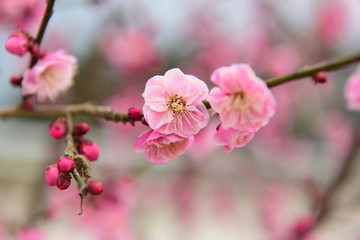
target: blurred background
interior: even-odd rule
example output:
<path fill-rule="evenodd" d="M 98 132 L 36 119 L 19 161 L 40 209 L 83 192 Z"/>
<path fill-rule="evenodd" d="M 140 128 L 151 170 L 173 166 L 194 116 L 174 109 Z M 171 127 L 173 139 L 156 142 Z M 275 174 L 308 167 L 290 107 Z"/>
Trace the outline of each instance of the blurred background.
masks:
<path fill-rule="evenodd" d="M 192 148 L 184 155 L 163 165 L 154 165 L 146 161 L 141 153 L 136 153 L 131 149 L 136 137 L 146 129 L 144 125 L 116 124 L 88 117 L 77 118 L 76 122 L 88 122 L 92 128 L 86 137 L 100 144 L 100 159 L 92 164 L 92 176 L 105 184 L 102 196 L 86 198 L 83 215 L 79 216 L 80 202 L 75 183 L 65 191 L 48 187 L 44 180 L 44 170 L 63 154 L 64 142 L 53 140 L 48 134 L 48 125 L 54 119 L 1 119 L 0 124 L 0 239 L 40 240 L 45 239 L 156 240 L 291 240 L 302 239 L 314 224 L 324 196 L 338 175 L 349 154 L 354 153 L 358 145 L 355 124 L 359 122 L 359 115 L 346 110 L 343 94 L 344 83 L 357 66 L 351 66 L 329 74 L 328 84 L 314 84 L 310 78 L 272 88 L 278 104 L 277 113 L 266 127 L 262 128 L 247 146 L 228 153 L 214 144 L 213 136 L 219 120 L 214 117 L 208 126 L 199 133 Z M 240 63 L 248 63 L 262 79 L 278 76 L 332 57 L 355 53 L 359 50 L 360 28 L 360 2 L 356 0 L 149 0 L 121 1 L 117 0 L 57 0 L 42 46 L 48 53 L 62 48 L 78 58 L 80 65 L 75 84 L 70 93 L 60 99 L 57 103 L 73 103 L 92 102 L 111 106 L 118 111 L 125 112 L 131 107 L 143 107 L 142 95 L 146 81 L 153 75 L 161 75 L 170 68 L 177 67 L 187 74 L 192 74 L 204 80 L 211 89 L 210 75 L 217 67 Z M 359 167 L 354 164 L 348 182 L 332 206 L 332 211 L 314 232 L 311 239 L 360 239 L 360 188 L 358 178 Z M 36 34 L 45 5 L 45 0 L 0 0 L 0 46 L 4 45 L 9 34 L 20 29 Z M 29 59 L 15 57 L 0 47 L 0 103 L 2 107 L 20 104 L 21 90 L 10 86 L 8 79 L 26 70 Z"/>

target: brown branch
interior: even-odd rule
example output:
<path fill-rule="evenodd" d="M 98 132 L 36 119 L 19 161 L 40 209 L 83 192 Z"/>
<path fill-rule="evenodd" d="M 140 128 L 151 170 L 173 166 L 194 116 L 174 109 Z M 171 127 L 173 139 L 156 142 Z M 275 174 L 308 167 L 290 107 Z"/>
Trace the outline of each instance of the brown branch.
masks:
<path fill-rule="evenodd" d="M 359 53 L 354 55 L 336 58 L 326 61 L 325 62 L 302 68 L 292 73 L 266 80 L 267 86 L 270 88 L 277 86 L 290 81 L 298 80 L 304 78 L 313 76 L 315 73 L 323 71 L 332 71 L 360 61 L 360 55 Z"/>
<path fill-rule="evenodd" d="M 66 116 L 67 112 L 71 113 L 73 115 L 88 115 L 115 122 L 133 122 L 126 113 L 121 113 L 114 111 L 111 107 L 95 105 L 88 103 L 82 104 L 60 105 L 40 105 L 31 110 L 27 110 L 17 107 L 11 107 L 0 110 L 0 118 L 15 117 L 42 118 L 50 118 Z M 360 53 L 355 55 L 337 58 L 318 64 L 302 68 L 292 73 L 267 80 L 266 82 L 269 88 L 270 88 L 292 81 L 311 76 L 320 71 L 330 71 L 347 66 L 348 65 L 360 61 Z M 204 105 L 209 109 L 211 106 L 208 101 L 203 101 Z"/>
<path fill-rule="evenodd" d="M 319 206 L 317 214 L 317 228 L 325 221 L 332 210 L 332 205 L 334 200 L 341 190 L 346 186 L 348 181 L 351 176 L 351 172 L 355 166 L 357 158 L 360 148 L 360 132 L 358 128 L 352 140 L 352 144 L 343 162 L 342 166 L 337 175 L 326 191 L 323 197 L 323 200 Z"/>
<path fill-rule="evenodd" d="M 44 36 L 46 28 L 53 13 L 53 9 L 55 2 L 55 0 L 47 0 L 47 5 L 41 23 L 39 27 L 38 32 L 34 40 L 34 43 L 40 45 Z M 30 68 L 31 68 L 35 65 L 38 60 L 39 59 L 35 56 L 32 56 L 30 60 L 29 67 Z"/>
<path fill-rule="evenodd" d="M 81 198 L 85 197 L 87 193 L 86 188 L 86 180 L 87 176 L 82 176 L 84 171 L 83 172 L 83 168 L 87 168 L 88 164 L 84 166 L 83 161 L 78 161 L 84 157 L 79 155 L 75 145 L 74 139 L 72 134 L 73 122 L 73 118 L 70 112 L 69 111 L 66 115 L 67 131 L 66 139 L 65 156 L 67 156 L 73 159 L 74 159 L 76 167 L 71 173 L 72 176 L 77 183 L 77 186 L 79 190 L 79 194 Z"/>
<path fill-rule="evenodd" d="M 25 110 L 19 107 L 11 107 L 5 108 L 0 110 L 0 118 L 18 117 L 33 118 L 44 118 L 65 117 L 69 112 L 73 115 L 87 115 L 101 118 L 107 120 L 115 122 L 122 122 L 124 123 L 134 121 L 130 119 L 127 113 L 121 113 L 114 111 L 111 107 L 95 105 L 90 103 L 82 103 L 84 104 L 60 105 L 39 105 L 35 106 L 32 110 Z"/>

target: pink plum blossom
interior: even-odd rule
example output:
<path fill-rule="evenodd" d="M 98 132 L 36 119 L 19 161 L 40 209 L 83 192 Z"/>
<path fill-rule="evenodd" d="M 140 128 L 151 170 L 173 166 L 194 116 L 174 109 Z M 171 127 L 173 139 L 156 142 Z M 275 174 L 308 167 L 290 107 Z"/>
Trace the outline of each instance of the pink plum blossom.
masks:
<path fill-rule="evenodd" d="M 102 36 L 100 44 L 104 54 L 108 61 L 117 69 L 126 74 L 132 74 L 150 71 L 156 69 L 161 61 L 159 51 L 155 45 L 150 35 L 143 29 L 124 29 L 120 30 L 115 28 L 109 28 Z"/>
<path fill-rule="evenodd" d="M 218 112 L 224 129 L 232 128 L 237 130 L 256 131 L 267 124 L 276 111 L 276 102 L 271 92 L 264 81 L 258 78 L 248 64 L 235 64 L 228 67 L 221 67 L 214 71 L 211 77 L 211 80 L 221 87 L 215 87 L 209 92 L 208 99 L 213 109 Z"/>
<path fill-rule="evenodd" d="M 40 101 L 49 100 L 53 101 L 59 94 L 66 91 L 73 83 L 73 79 L 77 69 L 77 59 L 73 56 L 67 55 L 65 50 L 59 50 L 54 53 L 47 54 L 41 59 L 38 62 L 34 67 L 28 70 L 24 74 L 24 78 L 22 84 L 22 95 L 30 95 L 37 94 L 37 96 Z"/>
<path fill-rule="evenodd" d="M 45 8 L 45 1 L 39 0 L 10 0 L 12 1 L 4 0 L 0 0 L 0 23 L 4 23 L 16 28 L 17 29 L 23 29 L 27 28 L 37 22 L 42 16 L 44 12 Z"/>
<path fill-rule="evenodd" d="M 205 99 L 208 93 L 208 89 L 205 83 L 194 76 L 185 74 L 179 69 L 172 69 L 167 71 L 164 76 L 155 76 L 148 80 L 143 95 L 145 102 L 143 109 L 144 117 L 151 128 L 163 134 L 176 134 L 183 137 L 189 137 L 197 133 L 208 124 L 209 116 L 205 106 L 201 101 Z"/>
<path fill-rule="evenodd" d="M 22 229 L 22 230 L 18 232 L 17 237 L 18 240 L 40 240 L 45 239 L 45 236 L 41 229 L 36 228 L 32 227 L 33 228 L 28 228 Z"/>
<path fill-rule="evenodd" d="M 241 147 L 245 146 L 248 142 L 252 140 L 254 136 L 254 132 L 249 131 L 245 130 L 238 130 L 231 128 L 225 129 L 220 125 L 215 135 L 215 140 L 218 145 L 224 146 L 225 151 L 230 152 L 232 151 L 234 147 Z"/>
<path fill-rule="evenodd" d="M 350 76 L 346 83 L 344 91 L 345 98 L 347 103 L 347 107 L 349 110 L 353 110 L 360 111 L 360 67 L 355 73 Z"/>
<path fill-rule="evenodd" d="M 172 134 L 165 135 L 160 133 L 153 130 L 148 130 L 140 135 L 135 142 L 134 146 L 134 150 L 139 152 L 144 151 L 146 160 L 153 163 L 158 164 L 162 164 L 168 161 L 176 159 L 178 155 L 182 154 L 190 147 L 193 142 L 194 138 L 193 137 L 185 138 Z"/>
<path fill-rule="evenodd" d="M 349 20 L 350 14 L 345 1 L 337 0 L 333 0 L 331 1 L 325 1 L 321 6 L 317 15 L 318 16 L 317 23 L 317 29 L 316 29 L 323 41 L 327 43 L 331 43 L 339 39 L 343 34 L 346 26 L 347 20 Z"/>

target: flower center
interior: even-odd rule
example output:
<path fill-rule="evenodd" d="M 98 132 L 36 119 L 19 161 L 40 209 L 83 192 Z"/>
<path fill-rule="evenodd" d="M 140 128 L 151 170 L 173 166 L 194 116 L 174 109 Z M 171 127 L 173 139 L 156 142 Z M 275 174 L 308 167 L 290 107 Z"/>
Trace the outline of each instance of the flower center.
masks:
<path fill-rule="evenodd" d="M 240 90 L 242 91 L 235 92 L 231 94 L 231 102 L 234 108 L 240 110 L 242 110 L 246 108 L 249 104 L 249 100 L 248 95 L 246 91 Z"/>
<path fill-rule="evenodd" d="M 174 114 L 181 113 L 185 111 L 186 102 L 185 101 L 182 97 L 175 94 L 167 99 L 167 108 L 171 110 Z"/>

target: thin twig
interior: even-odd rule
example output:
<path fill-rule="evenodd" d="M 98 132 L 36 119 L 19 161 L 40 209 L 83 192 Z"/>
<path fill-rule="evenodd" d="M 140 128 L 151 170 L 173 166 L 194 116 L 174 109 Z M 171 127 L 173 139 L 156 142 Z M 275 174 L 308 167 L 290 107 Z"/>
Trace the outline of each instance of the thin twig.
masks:
<path fill-rule="evenodd" d="M 332 59 L 325 62 L 306 67 L 300 69 L 292 73 L 270 79 L 266 81 L 268 87 L 271 88 L 282 84 L 286 82 L 297 80 L 304 78 L 313 76 L 315 73 L 323 71 L 332 71 L 346 66 L 350 64 L 355 63 L 360 61 L 360 55 L 358 52 L 358 54 L 342 57 Z"/>
<path fill-rule="evenodd" d="M 41 43 L 45 33 L 46 28 L 53 13 L 53 9 L 55 2 L 55 0 L 47 0 L 47 5 L 41 23 L 39 27 L 38 32 L 34 40 L 34 43 L 38 44 L 40 46 Z M 34 56 L 32 56 L 30 60 L 29 67 L 30 68 L 31 68 L 35 65 L 38 60 L 38 58 Z"/>
<path fill-rule="evenodd" d="M 322 205 L 320 205 L 318 210 L 317 217 L 317 226 L 320 226 L 330 213 L 332 209 L 332 202 L 341 190 L 346 184 L 348 180 L 351 176 L 351 172 L 355 164 L 357 159 L 357 155 L 360 149 L 360 133 L 358 128 L 352 140 L 352 144 L 344 160 L 341 168 L 331 184 L 330 184 L 323 197 Z"/>

